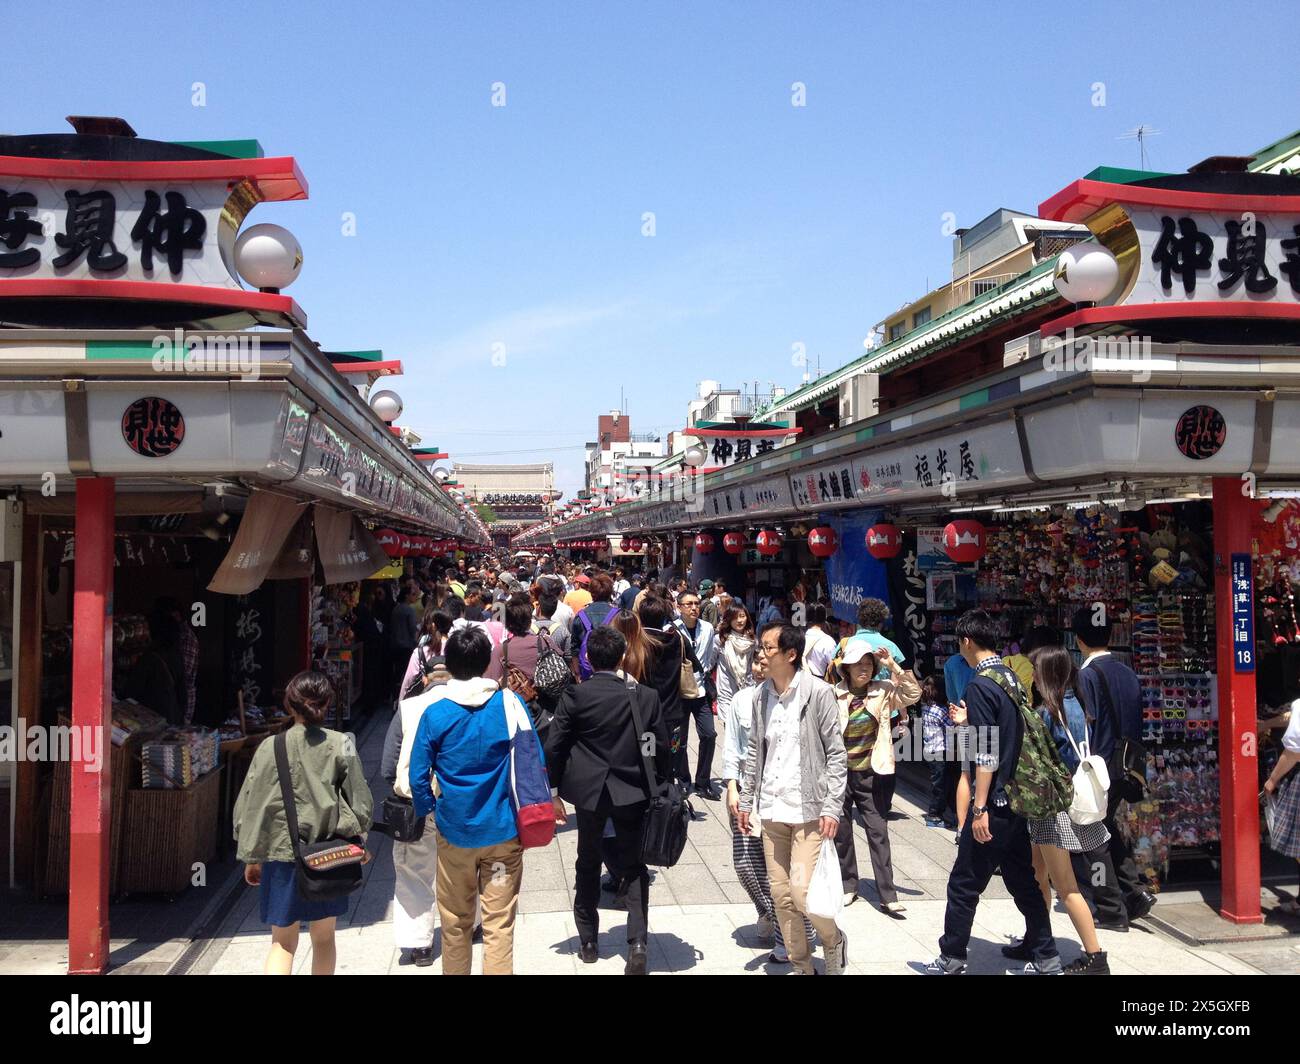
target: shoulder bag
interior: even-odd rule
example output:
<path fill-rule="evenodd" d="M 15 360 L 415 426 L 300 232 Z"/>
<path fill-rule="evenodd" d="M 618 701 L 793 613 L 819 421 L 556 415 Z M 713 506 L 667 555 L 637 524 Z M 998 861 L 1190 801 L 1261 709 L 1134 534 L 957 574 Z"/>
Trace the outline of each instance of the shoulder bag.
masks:
<path fill-rule="evenodd" d="M 695 671 L 699 664 L 691 647 L 681 629 L 674 627 L 682 643 L 683 656 L 680 668 L 679 691 L 682 699 L 693 700 L 701 698 L 703 694 L 695 680 Z"/>
<path fill-rule="evenodd" d="M 519 843 L 525 849 L 549 846 L 555 835 L 555 814 L 548 778 L 542 759 L 539 738 L 517 698 L 510 698 L 502 691 L 492 697 L 502 699 L 510 741 L 509 765 L 510 779 L 510 797 L 514 809 Z"/>
<path fill-rule="evenodd" d="M 673 867 L 683 852 L 693 811 L 684 789 L 676 780 L 663 781 L 659 779 L 653 758 L 648 750 L 653 748 L 653 742 L 647 742 L 647 733 L 637 705 L 635 681 L 628 680 L 627 689 L 636 741 L 641 753 L 643 768 L 650 796 L 642 824 L 640 856 L 641 863 L 662 867 Z"/>
<path fill-rule="evenodd" d="M 1117 736 L 1116 744 L 1107 765 L 1113 791 L 1119 798 L 1131 802 L 1142 801 L 1146 790 L 1146 771 L 1148 752 L 1141 742 L 1123 736 L 1118 705 L 1115 700 L 1107 676 L 1100 666 L 1096 666 L 1110 711 Z"/>
<path fill-rule="evenodd" d="M 274 738 L 274 750 L 286 819 L 295 857 L 297 892 L 305 901 L 323 901 L 345 897 L 362 885 L 362 862 L 366 851 L 358 838 L 350 839 L 335 836 L 320 842 L 305 842 L 300 836 L 287 753 L 287 734 L 282 731 Z"/>

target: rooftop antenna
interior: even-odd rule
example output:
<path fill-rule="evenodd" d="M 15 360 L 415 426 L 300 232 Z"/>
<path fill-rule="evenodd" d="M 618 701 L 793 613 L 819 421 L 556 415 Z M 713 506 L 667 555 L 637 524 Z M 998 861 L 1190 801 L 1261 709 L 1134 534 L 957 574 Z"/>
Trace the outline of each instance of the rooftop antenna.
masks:
<path fill-rule="evenodd" d="M 1139 145 L 1142 170 L 1147 169 L 1146 139 L 1156 135 L 1160 135 L 1161 131 L 1145 124 L 1142 124 L 1122 134 L 1116 139 L 1136 139 Z"/>

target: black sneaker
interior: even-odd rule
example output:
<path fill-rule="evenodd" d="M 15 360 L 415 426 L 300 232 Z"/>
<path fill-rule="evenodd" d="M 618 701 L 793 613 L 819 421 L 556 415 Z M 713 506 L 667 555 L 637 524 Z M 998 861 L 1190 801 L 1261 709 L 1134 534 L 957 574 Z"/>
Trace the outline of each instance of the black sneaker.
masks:
<path fill-rule="evenodd" d="M 585 942 L 581 944 L 579 955 L 583 963 L 590 964 L 596 963 L 599 957 L 597 946 L 595 942 Z"/>
<path fill-rule="evenodd" d="M 1010 944 L 1001 948 L 1002 955 L 1008 959 L 1027 962 L 1032 960 L 1033 956 L 1031 951 L 1022 940 L 1013 940 Z"/>
<path fill-rule="evenodd" d="M 1110 975 L 1106 951 L 1100 951 L 1096 953 L 1085 953 L 1062 970 L 1062 974 L 1069 975 Z"/>
<path fill-rule="evenodd" d="M 434 959 L 434 952 L 432 946 L 428 947 L 412 949 L 410 953 L 411 960 L 414 965 L 418 967 L 427 967 L 432 966 Z"/>
<path fill-rule="evenodd" d="M 702 798 L 711 801 L 719 801 L 722 796 L 722 792 L 717 786 L 710 782 L 704 785 L 696 785 L 694 788 L 694 793 Z"/>

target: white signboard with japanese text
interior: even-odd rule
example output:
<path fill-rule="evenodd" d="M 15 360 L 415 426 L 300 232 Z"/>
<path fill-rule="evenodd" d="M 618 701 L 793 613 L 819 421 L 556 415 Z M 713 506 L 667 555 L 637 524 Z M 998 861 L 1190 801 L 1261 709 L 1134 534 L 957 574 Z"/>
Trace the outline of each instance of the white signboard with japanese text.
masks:
<path fill-rule="evenodd" d="M 792 508 L 790 486 L 786 477 L 770 477 L 752 484 L 732 486 L 707 492 L 704 501 L 703 517 L 706 521 L 720 518 L 760 516 L 785 512 Z"/>
<path fill-rule="evenodd" d="M 1260 212 L 1214 213 L 1128 205 L 1124 206 L 1137 234 L 1140 249 L 1139 272 L 1124 304 L 1172 302 L 1239 301 L 1300 303 L 1300 214 Z"/>
<path fill-rule="evenodd" d="M 163 181 L 76 181 L 5 177 L 0 188 L 0 222 L 5 238 L 0 244 L 0 279 L 98 279 L 163 282 L 241 289 L 221 253 L 222 215 L 232 194 L 225 181 L 183 181 L 170 185 Z"/>

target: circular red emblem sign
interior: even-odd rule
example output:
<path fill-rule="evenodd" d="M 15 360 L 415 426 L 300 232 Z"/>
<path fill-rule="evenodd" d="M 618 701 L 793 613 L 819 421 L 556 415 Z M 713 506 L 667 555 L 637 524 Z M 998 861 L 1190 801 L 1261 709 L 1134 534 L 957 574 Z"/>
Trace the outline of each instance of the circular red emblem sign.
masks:
<path fill-rule="evenodd" d="M 156 397 L 143 397 L 130 404 L 123 415 L 121 425 L 123 436 L 129 448 L 143 457 L 164 457 L 176 451 L 184 440 L 185 426 L 183 415 L 177 406 L 168 400 Z"/>
<path fill-rule="evenodd" d="M 1226 423 L 1224 417 L 1216 408 L 1206 405 L 1190 407 L 1179 419 L 1175 428 L 1175 440 L 1177 448 L 1185 457 L 1195 460 L 1207 459 L 1217 454 L 1226 440 Z"/>

